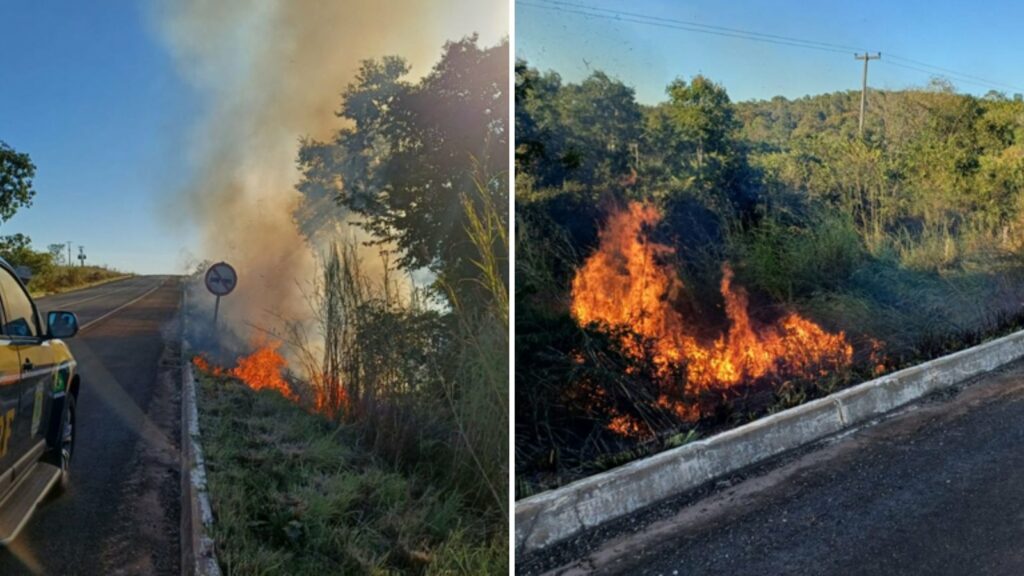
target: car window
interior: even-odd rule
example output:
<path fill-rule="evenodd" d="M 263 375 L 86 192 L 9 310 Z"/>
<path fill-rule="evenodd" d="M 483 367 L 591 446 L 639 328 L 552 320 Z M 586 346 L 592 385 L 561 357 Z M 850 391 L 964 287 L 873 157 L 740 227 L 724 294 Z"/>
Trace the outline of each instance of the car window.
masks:
<path fill-rule="evenodd" d="M 34 309 L 31 301 L 14 276 L 6 270 L 0 269 L 0 295 L 3 299 L 3 303 L 6 316 L 3 333 L 10 336 L 35 337 L 38 333 Z"/>

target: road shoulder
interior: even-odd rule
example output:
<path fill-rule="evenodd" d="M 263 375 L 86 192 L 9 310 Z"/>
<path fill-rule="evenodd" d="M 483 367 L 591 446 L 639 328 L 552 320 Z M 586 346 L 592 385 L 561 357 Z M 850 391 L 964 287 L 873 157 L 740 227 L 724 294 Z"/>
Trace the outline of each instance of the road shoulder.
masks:
<path fill-rule="evenodd" d="M 1024 362 L 1019 361 L 986 375 L 927 396 L 893 413 L 750 470 L 723 478 L 712 485 L 678 496 L 649 509 L 614 522 L 539 554 L 529 555 L 517 568 L 518 574 L 641 574 L 645 565 L 659 558 L 670 557 L 680 544 L 702 539 L 711 533 L 728 532 L 735 523 L 758 515 L 759 511 L 776 506 L 794 496 L 794 487 L 809 477 L 840 473 L 847 467 L 858 465 L 857 459 L 874 447 L 903 442 L 912 445 L 922 436 L 936 433 L 963 417 L 992 406 L 1024 398 Z"/>

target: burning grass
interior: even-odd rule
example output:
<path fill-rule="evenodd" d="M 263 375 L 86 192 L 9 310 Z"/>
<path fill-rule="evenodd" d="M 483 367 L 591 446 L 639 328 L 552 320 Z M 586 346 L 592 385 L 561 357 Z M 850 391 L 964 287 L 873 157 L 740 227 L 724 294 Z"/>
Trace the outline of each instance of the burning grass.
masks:
<path fill-rule="evenodd" d="M 282 344 L 280 340 L 274 340 L 264 337 L 257 337 L 250 343 L 251 353 L 239 356 L 234 367 L 226 369 L 214 363 L 201 353 L 193 357 L 193 365 L 202 372 L 218 377 L 231 377 L 255 391 L 268 390 L 276 392 L 286 399 L 299 403 L 299 396 L 285 377 L 289 363 L 279 350 Z M 318 378 L 314 375 L 314 385 L 312 391 L 314 397 L 311 408 L 318 412 L 326 410 L 323 388 L 316 384 L 323 378 Z"/>
<path fill-rule="evenodd" d="M 830 212 L 808 224 L 773 215 L 746 229 L 732 229 L 712 246 L 685 234 L 700 218 L 679 217 L 678 206 L 632 203 L 601 217 L 585 208 L 596 201 L 567 193 L 518 203 L 516 352 L 520 369 L 516 374 L 516 497 L 524 497 L 823 396 L 860 381 L 971 346 L 1024 326 L 1019 304 L 1024 298 L 1024 261 L 1012 254 L 977 253 L 963 269 L 939 274 L 908 268 L 893 257 L 869 253 L 841 214 Z"/>
<path fill-rule="evenodd" d="M 683 421 L 697 422 L 709 408 L 691 399 L 761 380 L 816 379 L 843 372 L 850 367 L 854 353 L 843 332 L 831 333 L 792 311 L 774 322 L 760 324 L 750 317 L 747 292 L 734 284 L 734 275 L 730 264 L 723 264 L 720 288 L 728 324 L 725 332 L 710 340 L 701 338 L 696 322 L 688 321 L 676 307 L 675 297 L 683 288 L 682 280 L 668 262 L 674 249 L 649 238 L 650 231 L 662 220 L 656 207 L 633 201 L 627 208 L 611 215 L 599 235 L 600 245 L 573 277 L 571 312 L 581 326 L 595 325 L 600 329 L 617 329 L 622 349 L 635 360 L 648 360 L 654 365 L 658 386 L 655 402 Z M 613 414 L 607 428 L 624 436 L 643 436 L 645 427 L 627 414 Z"/>
<path fill-rule="evenodd" d="M 355 430 L 335 425 L 319 415 L 309 413 L 283 395 L 266 387 L 255 391 L 221 369 L 201 373 L 198 402 L 213 507 L 216 516 L 215 537 L 222 568 L 230 574 L 346 574 L 362 573 L 473 574 L 507 573 L 508 551 L 504 534 L 484 543 L 461 519 L 459 495 L 429 488 L 429 481 L 388 468 L 363 448 Z"/>

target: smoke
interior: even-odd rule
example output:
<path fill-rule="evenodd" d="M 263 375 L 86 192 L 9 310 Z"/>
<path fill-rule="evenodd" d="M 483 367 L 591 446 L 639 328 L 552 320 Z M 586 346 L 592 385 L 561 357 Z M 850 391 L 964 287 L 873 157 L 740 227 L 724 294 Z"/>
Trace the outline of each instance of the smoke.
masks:
<path fill-rule="evenodd" d="M 188 149 L 194 175 L 184 191 L 176 196 L 167 216 L 196 222 L 202 234 L 202 259 L 230 262 L 240 274 L 237 289 L 221 301 L 221 318 L 242 335 L 253 325 L 273 329 L 278 317 L 302 319 L 311 313 L 304 298 L 316 273 L 316 250 L 308 244 L 291 216 L 301 198 L 295 186 L 301 176 L 295 163 L 301 137 L 326 139 L 342 125 L 334 113 L 340 106 L 340 95 L 365 59 L 399 54 L 411 64 L 413 77 L 423 76 L 440 56 L 443 42 L 479 32 L 483 43 L 494 43 L 508 33 L 508 1 L 444 0 L 440 1 L 188 0 L 160 3 L 155 16 L 185 79 L 198 93 L 204 113 L 192 131 Z"/>

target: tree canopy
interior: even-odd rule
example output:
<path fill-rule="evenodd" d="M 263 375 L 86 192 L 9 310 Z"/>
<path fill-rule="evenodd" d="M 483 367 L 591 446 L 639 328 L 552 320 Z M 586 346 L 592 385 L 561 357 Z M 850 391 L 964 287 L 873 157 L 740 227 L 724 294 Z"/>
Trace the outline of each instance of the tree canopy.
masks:
<path fill-rule="evenodd" d="M 427 267 L 443 278 L 468 278 L 476 274 L 473 256 L 476 252 L 467 231 L 466 200 L 479 207 L 485 199 L 497 206 L 506 206 L 509 132 L 507 76 L 508 41 L 492 47 L 479 47 L 476 36 L 445 44 L 441 59 L 425 77 L 415 83 L 406 79 L 410 68 L 402 58 L 392 57 L 365 61 L 354 81 L 344 90 L 338 116 L 350 122 L 328 142 L 304 141 L 298 160 L 305 176 L 298 189 L 308 198 L 332 197 L 344 208 L 362 217 L 359 223 L 376 238 L 398 247 L 400 265 L 410 269 Z"/>
<path fill-rule="evenodd" d="M 18 152 L 4 142 L 0 140 L 0 222 L 7 221 L 17 212 L 18 208 L 31 206 L 35 191 L 32 184 L 36 168 L 28 154 Z"/>

